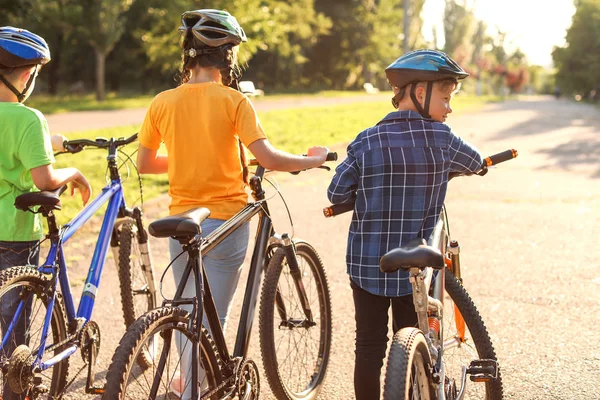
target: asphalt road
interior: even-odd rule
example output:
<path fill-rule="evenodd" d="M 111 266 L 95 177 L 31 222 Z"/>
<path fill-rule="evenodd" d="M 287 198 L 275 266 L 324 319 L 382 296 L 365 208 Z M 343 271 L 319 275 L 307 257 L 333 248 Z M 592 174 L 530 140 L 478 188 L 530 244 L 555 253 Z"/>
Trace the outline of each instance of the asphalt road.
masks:
<path fill-rule="evenodd" d="M 448 122 L 456 132 L 474 144 L 486 155 L 510 148 L 519 150 L 519 158 L 492 169 L 486 176 L 456 179 L 451 182 L 447 202 L 452 236 L 461 243 L 464 281 L 490 332 L 503 370 L 506 398 L 522 400 L 555 399 L 600 399 L 600 335 L 598 327 L 600 312 L 600 220 L 600 109 L 553 98 L 536 97 L 486 106 L 481 112 L 451 116 Z M 273 175 L 278 181 L 294 220 L 294 234 L 311 242 L 321 254 L 327 269 L 333 302 L 333 347 L 327 379 L 320 399 L 352 399 L 354 327 L 352 299 L 344 264 L 346 236 L 350 214 L 325 221 L 320 210 L 327 205 L 326 188 L 334 172 L 315 170 L 295 176 L 280 174 Z M 97 370 L 100 383 L 123 331 L 115 264 L 110 256 L 100 287 L 94 318 L 102 328 L 102 346 Z M 73 237 L 67 248 L 73 264 L 70 274 L 75 294 L 79 294 L 85 276 L 88 247 L 96 242 L 93 237 Z M 289 232 L 291 227 L 281 200 L 275 197 L 270 205 L 278 232 Z M 167 247 L 163 241 L 152 240 L 152 254 L 159 275 L 167 263 Z M 168 198 L 161 197 L 146 206 L 147 221 L 167 215 Z M 90 399 L 95 397 L 83 395 L 84 372 L 77 379 L 66 399 Z M 240 284 L 228 336 L 233 337 L 243 292 Z M 250 357 L 261 363 L 256 331 L 252 336 Z M 261 398 L 272 398 L 263 378 Z M 365 127 L 374 123 L 390 110 L 382 109 Z M 167 273 L 166 292 L 172 286 Z M 334 150 L 343 153 L 344 143 Z M 357 132 L 348 132 L 349 141 Z M 72 366 L 70 377 L 77 371 Z"/>

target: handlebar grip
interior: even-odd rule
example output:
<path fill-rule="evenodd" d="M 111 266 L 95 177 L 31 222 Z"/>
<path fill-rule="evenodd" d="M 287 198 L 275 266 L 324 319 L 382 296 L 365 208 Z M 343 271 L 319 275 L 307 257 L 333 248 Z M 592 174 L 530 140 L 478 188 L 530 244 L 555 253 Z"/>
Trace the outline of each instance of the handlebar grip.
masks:
<path fill-rule="evenodd" d="M 354 202 L 349 203 L 339 204 L 332 205 L 323 209 L 323 213 L 326 218 L 328 218 L 339 215 L 346 212 L 353 211 L 354 209 Z"/>
<path fill-rule="evenodd" d="M 338 156 L 337 152 L 330 152 L 327 154 L 326 161 L 337 161 L 338 157 Z"/>
<path fill-rule="evenodd" d="M 501 163 L 512 159 L 518 157 L 518 153 L 516 149 L 511 149 L 488 157 L 484 159 L 484 165 L 487 167 Z"/>

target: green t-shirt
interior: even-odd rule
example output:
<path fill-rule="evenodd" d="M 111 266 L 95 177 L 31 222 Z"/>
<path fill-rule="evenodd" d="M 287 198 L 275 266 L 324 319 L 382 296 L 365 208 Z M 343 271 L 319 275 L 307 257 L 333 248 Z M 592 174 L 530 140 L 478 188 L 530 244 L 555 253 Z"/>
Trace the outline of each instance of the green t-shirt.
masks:
<path fill-rule="evenodd" d="M 48 125 L 46 120 L 41 112 L 18 103 L 0 102 L 0 241 L 29 241 L 38 240 L 43 237 L 42 216 L 18 210 L 14 206 L 15 198 L 24 193 L 38 191 L 33 182 L 30 171 L 31 169 L 53 163 L 54 159 Z"/>

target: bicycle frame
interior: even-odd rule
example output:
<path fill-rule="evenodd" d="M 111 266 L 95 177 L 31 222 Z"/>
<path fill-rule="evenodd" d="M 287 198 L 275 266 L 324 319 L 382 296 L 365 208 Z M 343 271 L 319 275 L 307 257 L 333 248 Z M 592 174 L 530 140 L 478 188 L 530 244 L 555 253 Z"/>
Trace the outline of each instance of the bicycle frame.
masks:
<path fill-rule="evenodd" d="M 443 342 L 444 318 L 446 317 L 443 312 L 444 308 L 445 283 L 445 269 L 450 268 L 460 280 L 460 269 L 458 243 L 453 247 L 454 242 L 449 242 L 448 223 L 444 207 L 437 223 L 428 241 L 429 246 L 439 249 L 442 254 L 450 253 L 451 259 L 445 257 L 446 266 L 438 270 L 436 278 L 433 285 L 432 296 L 429 297 L 431 280 L 433 276 L 433 269 L 429 267 L 422 269 L 416 267 L 410 268 L 410 279 L 413 289 L 413 300 L 417 315 L 419 328 L 424 334 L 429 345 L 430 353 L 434 359 L 440 376 L 445 376 L 443 357 L 444 350 L 461 345 L 465 335 L 463 318 L 455 304 L 455 321 L 459 329 L 459 336 Z M 439 332 L 432 332 L 429 323 L 429 314 L 440 319 Z M 445 400 L 444 384 L 440 384 L 438 387 L 437 400 Z M 460 398 L 465 387 L 466 379 L 466 367 L 463 368 Z"/>
<path fill-rule="evenodd" d="M 264 201 L 264 193 L 260 185 L 260 181 L 264 173 L 264 168 L 259 166 L 250 184 L 256 201 L 248 204 L 239 212 L 210 234 L 203 238 L 196 237 L 193 242 L 188 244 L 182 241 L 188 252 L 189 258 L 186 267 L 173 299 L 164 301 L 163 306 L 169 304 L 175 306 L 182 304 L 192 304 L 194 308 L 191 314 L 197 328 L 192 359 L 192 382 L 198 382 L 198 371 L 197 348 L 201 332 L 200 327 L 204 311 L 213 337 L 220 359 L 227 361 L 231 359 L 228 347 L 226 343 L 224 334 L 212 296 L 209 282 L 200 260 L 196 255 L 206 254 L 242 225 L 250 221 L 258 213 L 259 219 L 242 308 L 233 354 L 233 358 L 245 357 L 248 349 L 252 325 L 254 318 L 262 274 L 268 264 L 268 249 L 271 244 L 277 244 L 292 247 L 291 241 L 277 236 L 274 231 L 267 205 Z M 196 299 L 186 299 L 182 298 L 183 291 L 192 271 L 196 277 L 202 277 L 195 280 L 196 286 L 196 293 L 203 293 L 201 305 Z M 157 368 L 158 372 L 152 385 L 151 397 L 156 395 L 159 383 L 159 378 L 162 374 L 168 353 L 168 346 L 165 347 Z M 197 386 L 192 384 L 192 398 L 198 398 Z"/>

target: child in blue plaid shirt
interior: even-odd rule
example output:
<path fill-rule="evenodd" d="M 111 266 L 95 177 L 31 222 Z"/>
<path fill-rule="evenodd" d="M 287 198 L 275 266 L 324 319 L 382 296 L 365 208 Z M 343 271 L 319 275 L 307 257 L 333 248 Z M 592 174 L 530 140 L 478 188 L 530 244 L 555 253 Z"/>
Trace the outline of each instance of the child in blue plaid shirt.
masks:
<path fill-rule="evenodd" d="M 459 88 L 459 81 L 469 75 L 445 53 L 429 50 L 417 50 L 401 56 L 386 69 L 386 74 L 395 94 L 391 102 L 397 110 L 390 113 L 376 125 L 361 132 L 348 146 L 346 159 L 337 168 L 328 190 L 328 198 L 334 205 L 355 201 L 354 213 L 349 231 L 346 260 L 355 305 L 356 337 L 354 383 L 357 400 L 379 399 L 381 370 L 388 342 L 388 312 L 391 303 L 394 332 L 406 326 L 416 326 L 417 320 L 413 305 L 408 273 L 400 271 L 386 275 L 379 270 L 379 260 L 388 251 L 405 244 L 412 239 L 429 237 L 439 217 L 446 193 L 449 172 L 473 173 L 481 167 L 483 159 L 477 150 L 452 132 L 444 122 L 451 111 L 450 103 L 453 93 Z"/>

